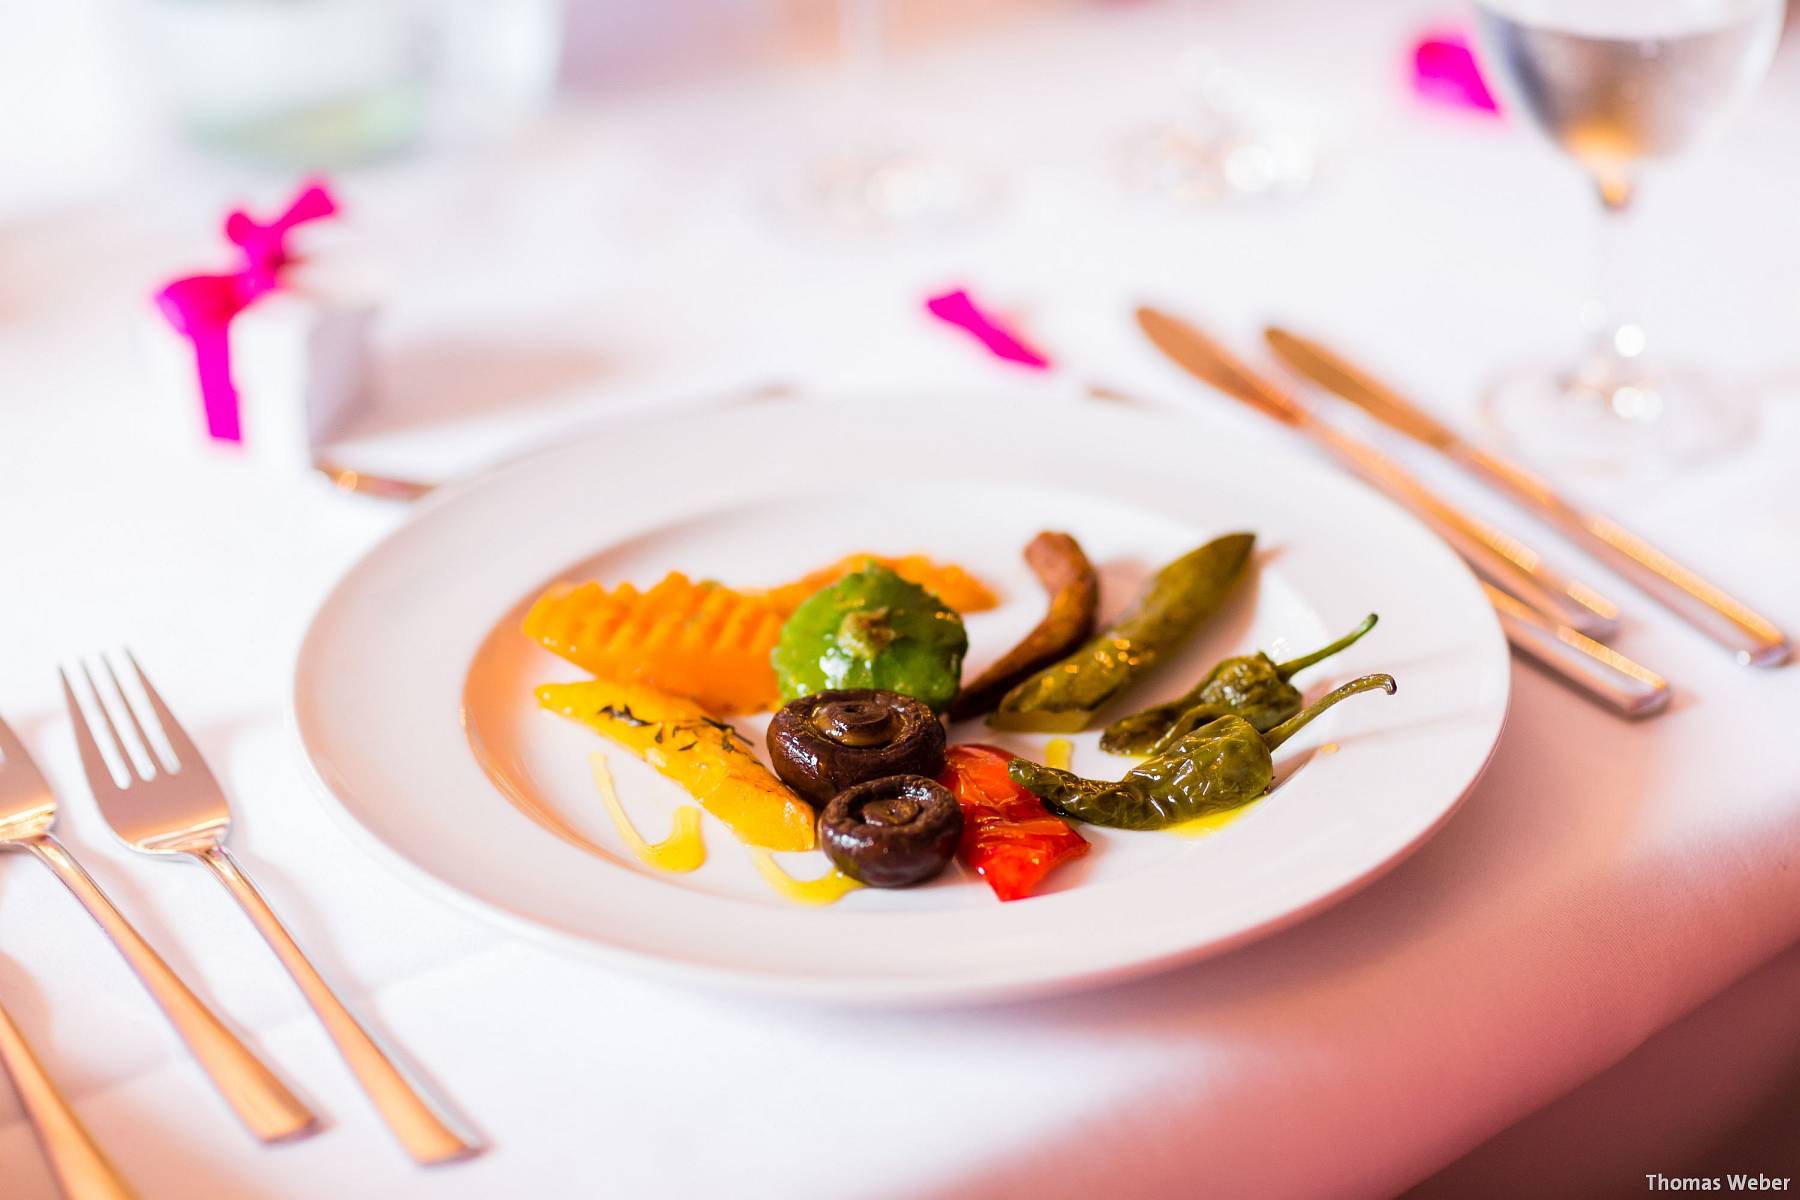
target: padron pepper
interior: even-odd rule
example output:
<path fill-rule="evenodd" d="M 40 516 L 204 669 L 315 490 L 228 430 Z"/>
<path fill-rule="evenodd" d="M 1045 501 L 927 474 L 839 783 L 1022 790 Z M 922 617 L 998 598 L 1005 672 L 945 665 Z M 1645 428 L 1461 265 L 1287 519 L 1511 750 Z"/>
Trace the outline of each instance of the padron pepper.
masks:
<path fill-rule="evenodd" d="M 1371 613 L 1355 630 L 1312 653 L 1277 664 L 1263 652 L 1221 660 L 1188 694 L 1119 719 L 1107 727 L 1099 742 L 1103 749 L 1116 754 L 1150 755 L 1164 751 L 1181 737 L 1220 716 L 1235 714 L 1265 733 L 1295 715 L 1303 707 L 1302 693 L 1289 682 L 1292 676 L 1348 648 L 1374 627 L 1379 617 Z"/>
<path fill-rule="evenodd" d="M 1016 759 L 1009 765 L 1009 777 L 1039 797 L 1052 810 L 1089 823 L 1125 829 L 1154 830 L 1241 806 L 1265 794 L 1273 781 L 1272 752 L 1320 714 L 1348 696 L 1380 688 L 1392 695 L 1396 686 L 1392 676 L 1375 673 L 1346 683 L 1265 734 L 1237 715 L 1225 715 L 1185 735 L 1166 751 L 1142 762 L 1117 782 L 1084 779 L 1071 773 Z"/>
<path fill-rule="evenodd" d="M 878 689 L 915 697 L 939 713 L 956 697 L 968 638 L 960 617 L 935 596 L 886 567 L 876 563 L 819 590 L 799 605 L 784 625 L 770 657 L 783 702 L 826 690 Z"/>
<path fill-rule="evenodd" d="M 988 721 L 996 728 L 1071 733 L 1087 726 L 1096 712 L 1194 632 L 1201 623 L 1219 609 L 1245 571 L 1255 540 L 1251 533 L 1234 533 L 1211 541 L 1161 568 L 1132 612 L 1060 660 L 1034 674 L 1008 692 Z"/>

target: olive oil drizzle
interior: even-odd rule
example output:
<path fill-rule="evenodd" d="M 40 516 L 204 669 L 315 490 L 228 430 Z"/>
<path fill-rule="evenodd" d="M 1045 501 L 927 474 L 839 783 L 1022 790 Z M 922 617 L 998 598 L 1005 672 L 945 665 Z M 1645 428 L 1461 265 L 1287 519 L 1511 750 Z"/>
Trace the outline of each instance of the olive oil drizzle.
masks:
<path fill-rule="evenodd" d="M 1163 832 L 1187 839 L 1196 839 L 1208 836 L 1237 820 L 1254 807 L 1256 801 L 1239 807 L 1208 814 L 1170 826 Z"/>
<path fill-rule="evenodd" d="M 692 805 L 681 805 L 673 811 L 674 824 L 671 834 L 661 842 L 649 843 L 636 828 L 622 806 L 604 753 L 596 751 L 591 754 L 589 760 L 593 779 L 602 801 L 626 845 L 639 860 L 653 867 L 674 873 L 688 873 L 705 863 L 706 853 L 701 831 L 700 809 Z"/>
<path fill-rule="evenodd" d="M 746 847 L 752 860 L 765 881 L 775 891 L 786 899 L 803 905 L 820 906 L 834 903 L 846 894 L 864 885 L 835 868 L 828 874 L 813 880 L 796 880 L 779 864 L 768 850 L 757 847 Z"/>

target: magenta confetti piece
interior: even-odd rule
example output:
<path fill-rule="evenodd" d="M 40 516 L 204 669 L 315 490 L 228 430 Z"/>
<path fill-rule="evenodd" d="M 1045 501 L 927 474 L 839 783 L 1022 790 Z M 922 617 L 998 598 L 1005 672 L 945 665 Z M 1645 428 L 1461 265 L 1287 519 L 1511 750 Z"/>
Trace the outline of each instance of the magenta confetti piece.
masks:
<path fill-rule="evenodd" d="M 1499 106 L 1484 81 L 1467 39 L 1459 33 L 1442 33 L 1424 36 L 1413 49 L 1414 87 L 1421 96 L 1444 103 L 1497 113 Z"/>
<path fill-rule="evenodd" d="M 208 434 L 215 440 L 238 443 L 242 440 L 239 398 L 231 378 L 228 331 L 231 320 L 258 298 L 280 286 L 280 270 L 294 260 L 285 243 L 288 232 L 297 225 L 333 215 L 338 210 L 334 200 L 322 184 L 312 184 L 303 189 L 282 215 L 265 225 L 239 209 L 229 213 L 224 226 L 225 235 L 241 252 L 244 266 L 230 275 L 192 275 L 171 281 L 155 295 L 156 304 L 175 329 L 192 343 Z"/>
<path fill-rule="evenodd" d="M 1038 369 L 1047 369 L 1050 365 L 1049 360 L 1023 342 L 1009 330 L 982 311 L 964 289 L 959 289 L 927 299 L 926 308 L 935 317 L 963 329 L 978 339 L 991 353 L 1000 358 Z"/>

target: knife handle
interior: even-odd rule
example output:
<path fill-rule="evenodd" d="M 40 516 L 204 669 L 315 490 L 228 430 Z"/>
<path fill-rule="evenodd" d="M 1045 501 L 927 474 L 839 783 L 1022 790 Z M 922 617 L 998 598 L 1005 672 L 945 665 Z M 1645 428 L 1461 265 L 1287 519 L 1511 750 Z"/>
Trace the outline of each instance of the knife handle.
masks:
<path fill-rule="evenodd" d="M 1569 579 L 1550 567 L 1534 550 L 1502 531 L 1455 508 L 1377 450 L 1312 417 L 1307 422 L 1308 431 L 1346 465 L 1371 484 L 1408 507 L 1434 527 L 1478 572 L 1523 600 L 1554 624 L 1567 626 L 1591 638 L 1609 637 L 1617 631 L 1619 610 L 1609 599 L 1584 583 Z"/>
<path fill-rule="evenodd" d="M 1742 665 L 1771 668 L 1787 661 L 1791 652 L 1790 641 L 1778 626 L 1703 577 L 1604 515 L 1581 510 L 1558 495 L 1552 486 L 1526 470 L 1474 446 L 1462 444 L 1451 449 L 1452 457 L 1487 477 L 1551 521 L 1601 561 L 1680 618 L 1733 653 Z"/>
<path fill-rule="evenodd" d="M 1620 715 L 1633 719 L 1655 715 L 1668 707 L 1672 692 L 1666 680 L 1628 657 L 1565 626 L 1558 626 L 1546 621 L 1516 597 L 1489 584 L 1483 586 L 1512 648 L 1538 664 L 1550 673 Z"/>

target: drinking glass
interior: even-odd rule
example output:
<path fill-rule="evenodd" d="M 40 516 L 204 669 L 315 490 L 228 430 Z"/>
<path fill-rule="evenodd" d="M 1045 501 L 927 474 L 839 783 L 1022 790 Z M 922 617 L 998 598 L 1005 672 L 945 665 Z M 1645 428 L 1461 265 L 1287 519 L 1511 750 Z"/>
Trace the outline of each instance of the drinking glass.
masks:
<path fill-rule="evenodd" d="M 789 224 L 857 235 L 876 235 L 925 226 L 957 224 L 982 210 L 994 198 L 993 182 L 986 176 L 900 140 L 894 132 L 883 98 L 889 6 L 884 0 L 839 0 L 838 16 L 844 99 L 839 109 L 845 125 L 831 147 L 798 170 L 777 181 L 772 198 L 775 211 Z"/>
<path fill-rule="evenodd" d="M 1720 387 L 1702 372 L 1652 357 L 1644 329 L 1618 305 L 1616 273 L 1621 228 L 1647 163 L 1673 156 L 1716 127 L 1753 88 L 1769 65 L 1782 28 L 1785 0 L 1476 0 L 1480 60 L 1511 112 L 1525 117 L 1589 175 L 1601 208 L 1603 232 L 1596 331 L 1577 361 L 1559 366 L 1532 365 L 1506 372 L 1485 397 L 1486 415 L 1499 434 L 1527 456 L 1594 472 L 1656 473 L 1718 453 L 1748 433 L 1755 411 L 1741 395 Z"/>
<path fill-rule="evenodd" d="M 1245 76 L 1205 49 L 1197 28 L 1179 58 L 1176 75 L 1181 97 L 1178 109 L 1133 132 L 1121 147 L 1121 168 L 1127 187 L 1182 203 L 1204 204 L 1290 194 L 1303 190 L 1312 180 L 1314 154 L 1309 139 L 1256 112 L 1248 100 Z"/>

